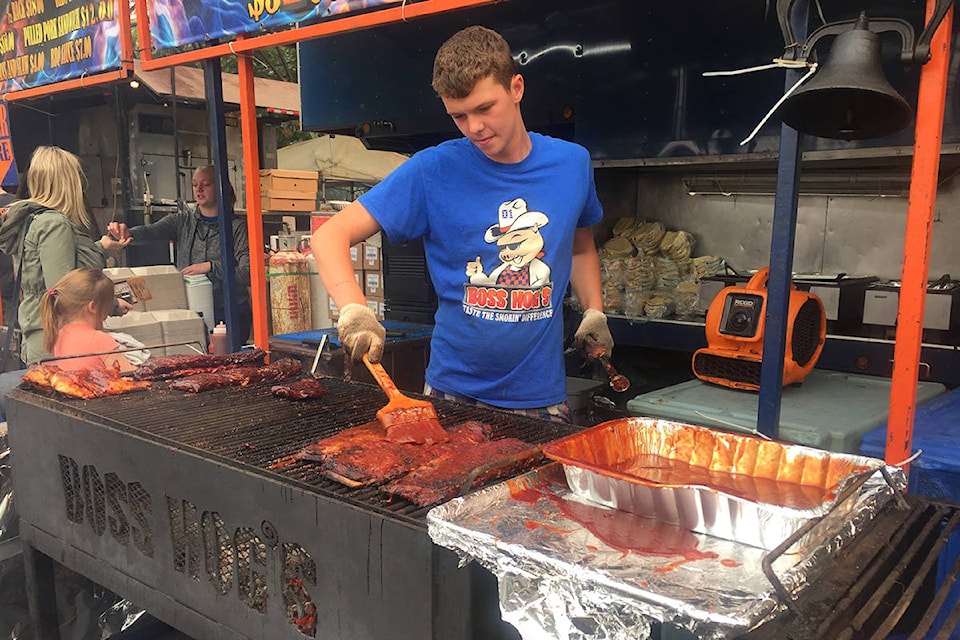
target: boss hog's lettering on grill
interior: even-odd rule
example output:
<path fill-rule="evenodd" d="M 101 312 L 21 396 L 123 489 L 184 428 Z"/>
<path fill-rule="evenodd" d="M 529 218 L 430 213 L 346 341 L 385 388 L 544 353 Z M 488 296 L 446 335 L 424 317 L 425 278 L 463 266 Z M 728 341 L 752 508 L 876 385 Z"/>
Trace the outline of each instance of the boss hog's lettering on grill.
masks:
<path fill-rule="evenodd" d="M 237 527 L 231 532 L 217 511 L 198 511 L 194 503 L 165 495 L 174 569 L 197 582 L 205 581 L 220 595 L 228 595 L 235 589 L 238 598 L 252 610 L 265 614 L 270 596 L 279 597 L 289 623 L 305 636 L 316 637 L 317 611 L 307 587 L 317 585 L 317 567 L 310 554 L 297 542 L 279 542 L 276 530 L 265 520 L 258 531 L 251 527 Z M 131 545 L 145 557 L 155 558 L 154 518 L 152 498 L 140 482 L 126 482 L 113 472 L 102 473 L 93 464 L 82 465 L 69 456 L 58 455 L 61 482 L 63 490 L 65 514 L 68 521 L 89 529 L 98 537 L 109 536 L 124 547 Z M 272 576 L 278 576 L 279 585 L 273 586 L 268 583 Z M 270 563 L 278 563 L 278 570 L 271 570 Z"/>
<path fill-rule="evenodd" d="M 131 545 L 146 557 L 153 558 L 155 549 L 153 531 L 151 526 L 152 512 L 152 498 L 139 482 L 125 482 L 113 473 L 105 473 L 102 478 L 94 465 L 80 465 L 70 457 L 58 455 L 65 502 L 65 512 L 68 520 L 77 524 L 89 526 L 98 537 L 108 532 L 113 539 L 124 546 Z"/>
<path fill-rule="evenodd" d="M 281 581 L 279 589 L 281 600 L 289 622 L 304 635 L 314 638 L 317 624 L 316 609 L 306 585 L 317 585 L 316 565 L 309 553 L 299 544 L 292 542 L 279 543 L 276 539 L 276 532 L 268 521 L 261 524 L 261 533 L 250 527 L 237 527 L 231 534 L 220 514 L 214 511 L 205 511 L 199 514 L 195 505 L 188 501 L 166 496 L 175 570 L 199 582 L 206 579 L 219 595 L 228 595 L 236 584 L 238 598 L 255 612 L 266 613 L 271 590 L 267 576 L 279 574 Z M 270 561 L 279 562 L 280 572 L 268 571 Z"/>

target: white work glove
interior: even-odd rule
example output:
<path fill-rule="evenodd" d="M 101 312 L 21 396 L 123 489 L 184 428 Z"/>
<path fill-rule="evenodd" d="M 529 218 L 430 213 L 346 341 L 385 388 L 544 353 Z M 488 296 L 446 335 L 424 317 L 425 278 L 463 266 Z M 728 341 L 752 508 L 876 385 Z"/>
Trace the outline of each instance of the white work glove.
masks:
<path fill-rule="evenodd" d="M 386 332 L 370 308 L 365 305 L 352 303 L 344 306 L 340 311 L 340 316 L 337 324 L 339 340 L 354 361 L 359 361 L 363 354 L 367 354 L 370 361 L 374 363 L 380 362 L 383 352 Z"/>
<path fill-rule="evenodd" d="M 605 347 L 607 356 L 611 354 L 614 344 L 612 336 L 608 328 L 606 315 L 601 311 L 592 308 L 585 311 L 580 324 L 574 335 L 574 347 L 581 348 L 589 335 L 592 339 Z"/>

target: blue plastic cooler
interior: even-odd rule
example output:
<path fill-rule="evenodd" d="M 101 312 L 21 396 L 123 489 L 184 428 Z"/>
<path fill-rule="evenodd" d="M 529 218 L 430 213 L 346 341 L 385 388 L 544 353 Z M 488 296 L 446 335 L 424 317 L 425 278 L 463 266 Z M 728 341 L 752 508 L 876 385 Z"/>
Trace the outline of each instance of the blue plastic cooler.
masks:
<path fill-rule="evenodd" d="M 922 404 L 919 399 L 915 413 L 912 440 L 912 451 L 924 451 L 910 466 L 908 492 L 960 503 L 960 387 Z M 863 436 L 861 448 L 862 455 L 883 459 L 885 454 L 887 423 Z M 938 560 L 937 589 L 942 582 L 943 576 L 947 574 L 960 553 L 960 533 L 953 533 Z M 956 583 L 934 626 L 934 631 L 941 626 L 947 614 L 960 597 L 960 583 Z"/>

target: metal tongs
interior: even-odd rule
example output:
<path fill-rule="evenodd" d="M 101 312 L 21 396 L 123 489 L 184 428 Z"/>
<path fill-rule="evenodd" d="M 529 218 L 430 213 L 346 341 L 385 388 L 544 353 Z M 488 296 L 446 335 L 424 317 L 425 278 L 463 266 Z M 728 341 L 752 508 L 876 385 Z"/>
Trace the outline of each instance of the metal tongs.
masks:
<path fill-rule="evenodd" d="M 604 368 L 610 379 L 610 386 L 617 392 L 625 392 L 630 386 L 630 380 L 617 372 L 610 362 L 606 346 L 587 335 L 584 340 L 584 352 L 587 358 L 598 361 Z"/>
<path fill-rule="evenodd" d="M 126 353 L 136 351 L 156 349 L 178 346 L 193 345 L 191 348 L 201 354 L 205 354 L 202 348 L 203 346 L 200 341 L 194 340 L 185 341 L 159 344 L 155 345 L 148 345 L 103 351 L 60 356 L 52 356 L 39 360 L 37 364 L 43 364 L 48 362 L 88 357 L 101 356 Z"/>

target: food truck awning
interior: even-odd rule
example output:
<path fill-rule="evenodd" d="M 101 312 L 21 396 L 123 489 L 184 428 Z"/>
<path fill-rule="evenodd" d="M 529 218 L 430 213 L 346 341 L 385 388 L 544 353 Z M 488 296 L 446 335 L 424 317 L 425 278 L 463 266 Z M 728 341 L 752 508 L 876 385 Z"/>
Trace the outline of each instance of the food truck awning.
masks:
<path fill-rule="evenodd" d="M 171 71 L 167 69 L 147 71 L 142 68 L 139 60 L 134 60 L 134 77 L 155 93 L 164 96 L 175 94 L 188 100 L 205 101 L 204 76 L 202 69 L 182 66 L 175 67 L 175 93 L 171 84 Z M 255 78 L 256 105 L 279 115 L 300 115 L 300 91 L 297 83 L 260 78 Z M 240 101 L 239 76 L 235 74 L 222 73 L 223 99 L 225 104 L 239 107 Z"/>

